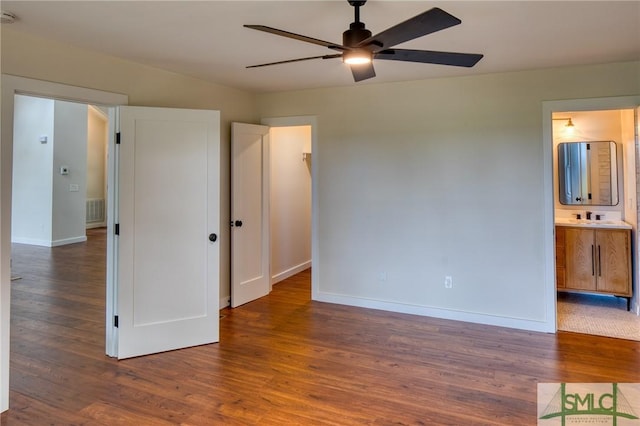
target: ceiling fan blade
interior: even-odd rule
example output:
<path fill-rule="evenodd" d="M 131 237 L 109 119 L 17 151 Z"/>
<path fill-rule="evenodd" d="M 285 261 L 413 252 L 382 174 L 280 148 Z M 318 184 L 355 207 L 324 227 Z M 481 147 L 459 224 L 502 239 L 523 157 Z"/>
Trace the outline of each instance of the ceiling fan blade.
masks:
<path fill-rule="evenodd" d="M 387 49 L 401 43 L 460 24 L 461 20 L 453 16 L 439 8 L 433 8 L 429 10 L 392 27 L 380 33 L 370 37 L 360 42 L 357 47 L 372 45 L 381 47 L 377 50 Z"/>
<path fill-rule="evenodd" d="M 375 54 L 375 59 L 403 61 L 447 65 L 465 67 L 473 67 L 479 60 L 483 58 L 482 54 L 459 53 L 453 52 L 430 51 L 422 50 L 396 49 L 388 49 Z"/>
<path fill-rule="evenodd" d="M 373 63 L 368 63 L 366 64 L 350 65 L 351 70 L 354 78 L 354 81 L 358 82 L 364 80 L 375 77 L 376 75 L 374 70 Z"/>
<path fill-rule="evenodd" d="M 327 47 L 331 49 L 343 51 L 347 49 L 340 44 L 334 43 L 329 42 L 317 39 L 274 28 L 262 25 L 244 25 L 244 27 L 273 34 L 293 39 L 318 45 Z"/>
<path fill-rule="evenodd" d="M 248 66 L 245 68 L 252 68 L 268 66 L 281 64 L 297 62 L 310 60 L 317 59 L 330 59 L 342 57 L 342 54 L 333 54 L 331 55 L 325 55 L 309 57 L 294 59 L 274 62 L 262 64 Z"/>

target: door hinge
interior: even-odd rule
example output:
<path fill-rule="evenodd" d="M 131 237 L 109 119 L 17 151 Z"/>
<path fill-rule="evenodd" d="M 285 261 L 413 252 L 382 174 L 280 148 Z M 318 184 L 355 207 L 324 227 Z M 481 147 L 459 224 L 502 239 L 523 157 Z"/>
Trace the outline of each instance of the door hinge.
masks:
<path fill-rule="evenodd" d="M 120 316 L 116 315 L 114 317 L 114 327 L 118 328 L 119 322 L 119 317 Z"/>
<path fill-rule="evenodd" d="M 116 134 L 115 142 L 116 144 L 120 144 L 121 142 L 121 134 L 122 133 L 118 132 Z"/>
<path fill-rule="evenodd" d="M 114 227 L 115 228 L 114 231 L 115 235 L 119 235 L 120 233 L 120 231 L 119 224 L 115 224 Z"/>

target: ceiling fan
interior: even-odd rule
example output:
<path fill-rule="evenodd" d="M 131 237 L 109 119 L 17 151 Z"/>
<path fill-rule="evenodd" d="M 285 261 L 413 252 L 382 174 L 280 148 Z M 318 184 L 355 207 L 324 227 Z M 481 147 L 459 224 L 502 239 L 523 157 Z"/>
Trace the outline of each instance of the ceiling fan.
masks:
<path fill-rule="evenodd" d="M 329 42 L 262 25 L 244 25 L 244 27 L 323 46 L 340 53 L 308 57 L 274 62 L 250 66 L 246 68 L 252 68 L 317 59 L 325 59 L 342 58 L 344 63 L 349 65 L 356 83 L 376 76 L 372 60 L 390 60 L 438 64 L 465 67 L 473 67 L 484 55 L 476 54 L 421 50 L 397 49 L 392 47 L 401 43 L 460 24 L 461 20 L 438 8 L 433 8 L 377 34 L 373 35 L 360 20 L 360 7 L 365 4 L 367 0 L 348 0 L 349 4 L 354 7 L 355 18 L 343 35 L 343 44 Z"/>

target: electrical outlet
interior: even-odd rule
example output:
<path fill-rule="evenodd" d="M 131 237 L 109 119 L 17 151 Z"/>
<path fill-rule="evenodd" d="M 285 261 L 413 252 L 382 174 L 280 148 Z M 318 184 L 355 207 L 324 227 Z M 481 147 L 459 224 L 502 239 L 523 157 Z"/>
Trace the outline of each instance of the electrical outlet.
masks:
<path fill-rule="evenodd" d="M 452 276 L 447 276 L 446 275 L 444 284 L 445 288 L 449 289 L 453 287 L 452 278 Z"/>
<path fill-rule="evenodd" d="M 378 281 L 383 282 L 387 281 L 387 279 L 388 277 L 386 272 L 382 271 L 378 273 Z"/>

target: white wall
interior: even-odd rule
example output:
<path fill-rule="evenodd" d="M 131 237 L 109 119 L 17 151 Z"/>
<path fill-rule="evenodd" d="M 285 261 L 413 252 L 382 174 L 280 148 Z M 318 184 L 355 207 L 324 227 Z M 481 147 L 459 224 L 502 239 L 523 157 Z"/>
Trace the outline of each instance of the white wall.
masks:
<path fill-rule="evenodd" d="M 12 241 L 26 244 L 45 245 L 50 245 L 52 233 L 52 176 L 54 141 L 54 101 L 46 99 L 16 95 L 15 102 L 13 169 L 12 222 Z M 40 137 L 47 136 L 47 143 L 40 143 Z"/>
<path fill-rule="evenodd" d="M 89 106 L 88 111 L 87 171 L 86 194 L 86 199 L 106 199 L 106 161 L 108 132 L 107 117 L 101 112 L 93 106 Z"/>
<path fill-rule="evenodd" d="M 270 134 L 271 175 L 270 179 L 271 189 L 270 195 L 271 239 L 271 283 L 274 284 L 311 266 L 311 155 L 303 159 L 303 152 L 310 152 L 311 142 L 311 126 L 293 126 L 291 127 L 271 127 Z"/>
<path fill-rule="evenodd" d="M 52 244 L 54 246 L 84 241 L 86 240 L 86 196 L 88 112 L 87 104 L 55 101 L 54 128 L 55 139 L 53 165 Z M 59 174 L 61 166 L 68 166 L 70 174 L 66 175 Z M 77 185 L 77 191 L 71 189 L 71 185 Z"/>
<path fill-rule="evenodd" d="M 318 252 L 313 259 L 314 273 L 319 269 L 319 280 L 314 283 L 314 299 L 546 331 L 555 331 L 555 310 L 549 296 L 553 292 L 552 253 L 545 247 L 553 236 L 552 220 L 553 190 L 551 186 L 551 149 L 544 148 L 541 107 L 544 100 L 623 95 L 640 93 L 639 62 L 529 71 L 387 84 L 367 84 L 341 88 L 262 94 L 258 99 L 261 116 L 318 115 L 318 142 L 313 148 L 314 165 L 319 167 L 312 185 L 317 188 Z M 453 289 L 443 287 L 446 275 L 453 276 Z"/>
<path fill-rule="evenodd" d="M 46 246 L 55 246 L 85 241 L 85 203 L 87 156 L 87 105 L 18 95 L 15 100 L 15 110 L 14 131 L 17 138 L 14 153 L 14 164 L 12 202 L 12 242 Z M 69 175 L 62 175 L 59 169 L 65 165 L 69 171 Z M 47 143 L 40 143 L 41 136 L 47 136 Z M 77 185 L 77 192 L 70 189 L 70 184 Z"/>

